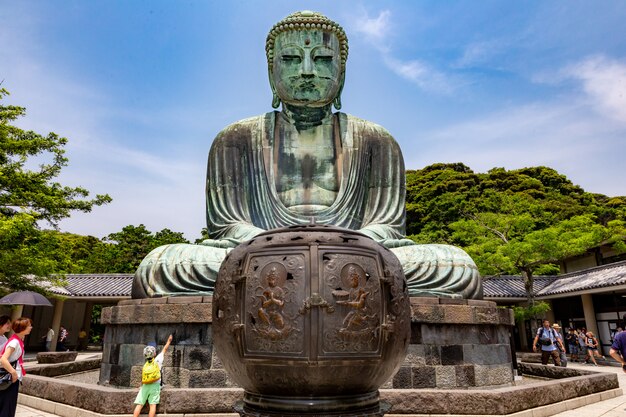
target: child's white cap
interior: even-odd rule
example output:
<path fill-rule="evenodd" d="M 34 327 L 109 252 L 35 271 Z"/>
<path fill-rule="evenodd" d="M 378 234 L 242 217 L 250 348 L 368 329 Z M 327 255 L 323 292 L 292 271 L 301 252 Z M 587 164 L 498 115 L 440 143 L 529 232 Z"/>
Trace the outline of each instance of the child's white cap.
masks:
<path fill-rule="evenodd" d="M 155 357 L 156 355 L 156 348 L 153 346 L 148 345 L 148 346 L 145 347 L 143 351 L 143 354 L 146 359 L 150 359 Z"/>

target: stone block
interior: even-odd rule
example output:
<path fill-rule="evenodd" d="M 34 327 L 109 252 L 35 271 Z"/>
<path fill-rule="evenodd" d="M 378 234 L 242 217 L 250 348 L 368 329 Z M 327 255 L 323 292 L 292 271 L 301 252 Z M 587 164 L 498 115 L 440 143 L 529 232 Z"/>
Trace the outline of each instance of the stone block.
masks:
<path fill-rule="evenodd" d="M 496 307 L 496 302 L 484 300 L 478 300 L 470 299 L 466 301 L 468 301 L 468 305 L 472 306 L 491 307 Z"/>
<path fill-rule="evenodd" d="M 423 323 L 439 323 L 443 322 L 444 316 L 444 310 L 442 306 L 438 305 L 411 305 L 411 318 L 412 322 Z"/>
<path fill-rule="evenodd" d="M 114 365 L 118 365 L 119 355 L 120 345 L 118 344 L 111 344 L 109 347 L 109 354 L 107 363 Z"/>
<path fill-rule="evenodd" d="M 146 345 L 132 344 L 127 344 L 123 345 L 120 345 L 119 351 L 118 364 L 121 365 L 131 366 L 144 363 L 145 359 L 143 355 L 143 350 Z"/>
<path fill-rule="evenodd" d="M 191 371 L 187 369 L 175 367 L 169 367 L 163 366 L 163 383 L 169 387 L 182 388 L 186 388 L 190 387 L 190 377 Z"/>
<path fill-rule="evenodd" d="M 127 367 L 119 366 L 121 365 L 112 364 L 111 366 L 110 364 L 109 383 L 110 385 L 121 386 L 130 386 L 130 374 L 131 368 Z"/>
<path fill-rule="evenodd" d="M 473 308 L 466 305 L 447 305 L 443 306 L 444 311 L 444 323 L 466 324 L 470 324 L 474 323 Z"/>
<path fill-rule="evenodd" d="M 435 366 L 436 376 L 436 385 L 438 389 L 445 388 L 456 388 L 456 370 L 454 366 Z"/>
<path fill-rule="evenodd" d="M 37 353 L 37 362 L 41 364 L 53 364 L 65 362 L 70 362 L 75 360 L 77 356 L 77 351 L 70 351 L 68 352 L 41 352 Z"/>
<path fill-rule="evenodd" d="M 184 304 L 165 304 L 163 305 L 155 305 L 155 310 L 152 319 L 154 323 L 183 323 L 184 310 L 188 307 Z"/>
<path fill-rule="evenodd" d="M 184 346 L 175 345 L 177 346 L 172 346 L 164 357 L 164 361 L 163 366 L 174 367 L 183 367 Z"/>
<path fill-rule="evenodd" d="M 510 364 L 510 347 L 507 345 L 464 345 L 463 352 L 466 363 L 485 365 Z"/>
<path fill-rule="evenodd" d="M 167 303 L 170 304 L 183 304 L 202 303 L 203 299 L 203 296 L 175 296 L 171 297 L 167 297 Z"/>
<path fill-rule="evenodd" d="M 476 386 L 475 376 L 474 369 L 474 365 L 460 365 L 455 367 L 456 386 L 460 387 L 472 387 Z"/>
<path fill-rule="evenodd" d="M 402 366 L 398 371 L 392 378 L 392 387 L 395 389 L 408 389 L 413 388 L 412 381 L 412 371 L 411 367 L 407 366 Z"/>
<path fill-rule="evenodd" d="M 447 345 L 445 346 L 441 346 L 440 349 L 441 364 L 445 366 L 446 365 L 459 365 L 465 363 L 464 356 L 464 345 Z"/>
<path fill-rule="evenodd" d="M 441 359 L 440 350 L 439 346 L 435 345 L 423 345 L 424 351 L 424 358 L 426 365 L 441 365 Z"/>
<path fill-rule="evenodd" d="M 499 317 L 498 308 L 494 307 L 473 307 L 474 313 L 474 319 L 475 323 L 484 324 L 495 324 L 499 322 Z"/>
<path fill-rule="evenodd" d="M 101 323 L 104 324 L 110 324 L 111 322 L 111 316 L 113 307 L 106 307 L 102 309 L 101 314 Z"/>
<path fill-rule="evenodd" d="M 412 375 L 413 388 L 436 388 L 436 371 L 434 366 L 425 366 L 423 367 L 411 367 Z"/>
<path fill-rule="evenodd" d="M 191 370 L 189 373 L 189 388 L 217 388 L 229 386 L 227 373 L 223 370 Z"/>
<path fill-rule="evenodd" d="M 475 327 L 469 325 L 441 324 L 423 324 L 421 327 L 422 343 L 426 344 L 449 345 L 471 343 L 478 343 L 478 332 Z"/>
<path fill-rule="evenodd" d="M 410 344 L 407 349 L 407 354 L 403 363 L 409 366 L 424 366 L 426 363 L 424 349 L 424 345 L 418 345 Z"/>
<path fill-rule="evenodd" d="M 512 309 L 506 308 L 497 308 L 497 310 L 499 318 L 498 322 L 501 324 L 510 326 L 514 326 L 515 324 L 514 314 Z"/>
<path fill-rule="evenodd" d="M 196 303 L 192 304 L 189 304 L 183 313 L 183 323 L 207 323 L 212 321 L 212 315 L 211 304 L 207 303 Z"/>
<path fill-rule="evenodd" d="M 146 298 L 141 300 L 141 303 L 142 305 L 147 304 L 166 304 L 167 302 L 167 297 L 156 297 L 154 298 Z"/>
<path fill-rule="evenodd" d="M 465 299 L 454 298 L 450 298 L 442 297 L 443 298 L 439 298 L 439 304 L 444 305 L 467 305 L 468 301 Z"/>
<path fill-rule="evenodd" d="M 498 332 L 496 326 L 480 325 L 476 325 L 475 329 L 478 335 L 478 344 L 493 344 L 498 343 Z"/>
<path fill-rule="evenodd" d="M 410 344 L 421 344 L 422 342 L 422 336 L 421 332 L 422 324 L 420 323 L 412 322 L 411 325 L 411 331 Z"/>
<path fill-rule="evenodd" d="M 506 365 L 474 365 L 476 386 L 486 386 L 509 385 L 513 383 L 513 375 L 511 367 Z"/>
<path fill-rule="evenodd" d="M 117 303 L 118 306 L 135 305 L 137 305 L 141 303 L 141 299 L 124 299 L 126 300 L 122 300 Z"/>
<path fill-rule="evenodd" d="M 100 367 L 99 382 L 100 385 L 108 385 L 110 377 L 111 365 L 107 363 L 102 363 Z"/>
<path fill-rule="evenodd" d="M 137 388 L 141 386 L 142 384 L 142 377 L 143 361 L 139 363 L 134 366 L 130 366 L 130 387 L 134 387 Z"/>
<path fill-rule="evenodd" d="M 437 297 L 410 297 L 410 304 L 413 305 L 435 305 L 439 304 L 439 298 Z"/>
<path fill-rule="evenodd" d="M 207 370 L 211 368 L 212 348 L 211 346 L 192 345 L 190 346 L 184 346 L 183 355 L 183 359 L 182 364 L 184 368 L 191 370 Z"/>
<path fill-rule="evenodd" d="M 203 301 L 201 302 L 206 303 L 211 303 L 212 305 L 213 297 L 212 295 L 208 296 L 203 296 Z"/>

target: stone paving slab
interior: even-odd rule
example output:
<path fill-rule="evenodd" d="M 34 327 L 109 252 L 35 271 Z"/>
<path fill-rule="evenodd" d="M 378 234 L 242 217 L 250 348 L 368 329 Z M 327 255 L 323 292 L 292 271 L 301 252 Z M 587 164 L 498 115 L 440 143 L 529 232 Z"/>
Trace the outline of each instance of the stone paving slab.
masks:
<path fill-rule="evenodd" d="M 621 389 L 594 394 L 589 396 L 576 398 L 560 403 L 524 411 L 509 415 L 509 417 L 546 417 L 550 416 L 563 417 L 626 417 L 626 396 L 621 388 L 626 388 L 626 374 L 618 367 L 593 367 L 577 364 L 569 364 L 572 368 L 610 372 L 617 374 Z M 26 395 L 21 394 L 18 398 L 19 403 L 16 417 L 101 417 L 102 415 Z M 238 414 L 167 414 L 166 417 L 238 417 Z M 448 415 L 444 416 L 432 415 L 412 415 L 388 414 L 387 417 L 479 417 L 470 415 L 458 416 Z M 131 416 L 132 404 L 129 404 L 129 413 L 122 415 L 109 415 L 105 417 L 126 417 Z M 593 396 L 600 396 L 598 403 L 598 398 Z"/>

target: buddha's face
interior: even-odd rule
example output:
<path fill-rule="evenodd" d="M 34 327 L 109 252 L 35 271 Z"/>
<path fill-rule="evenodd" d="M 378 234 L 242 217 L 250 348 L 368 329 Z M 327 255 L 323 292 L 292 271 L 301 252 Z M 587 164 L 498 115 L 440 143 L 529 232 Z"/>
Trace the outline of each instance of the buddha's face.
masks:
<path fill-rule="evenodd" d="M 301 31 L 288 31 L 279 34 L 275 41 L 273 67 L 270 75 L 277 95 L 283 103 L 298 106 L 320 107 L 330 104 L 340 91 L 342 79 L 339 42 L 337 36 L 333 33 L 320 30 L 303 30 Z"/>

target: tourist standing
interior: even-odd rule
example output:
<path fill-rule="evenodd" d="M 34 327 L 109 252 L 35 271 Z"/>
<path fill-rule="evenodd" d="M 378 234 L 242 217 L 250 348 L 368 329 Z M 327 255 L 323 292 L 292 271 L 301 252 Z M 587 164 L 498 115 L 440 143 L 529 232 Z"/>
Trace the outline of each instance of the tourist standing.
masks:
<path fill-rule="evenodd" d="M 57 351 L 65 351 L 70 350 L 66 348 L 65 343 L 69 335 L 69 332 L 62 326 L 60 326 L 59 333 L 59 338 L 57 344 Z"/>
<path fill-rule="evenodd" d="M 563 336 L 560 332 L 561 328 L 559 324 L 555 323 L 552 326 L 553 331 L 554 331 L 559 343 L 556 344 L 559 353 L 560 361 L 560 366 L 565 367 L 567 366 L 567 359 Z"/>
<path fill-rule="evenodd" d="M 50 326 L 45 337 L 45 349 L 46 351 L 50 351 L 51 349 L 51 345 L 53 338 L 54 340 L 55 333 L 54 331 Z"/>
<path fill-rule="evenodd" d="M 78 346 L 77 350 L 85 350 L 87 349 L 88 341 L 88 335 L 84 328 L 81 328 L 78 337 Z"/>
<path fill-rule="evenodd" d="M 587 354 L 585 360 L 591 359 L 594 366 L 597 366 L 597 361 L 596 363 L 595 357 L 605 359 L 605 357 L 600 354 L 598 348 L 598 342 L 593 333 L 593 332 L 589 331 L 591 332 L 587 332 L 586 338 Z"/>
<path fill-rule="evenodd" d="M 578 336 L 574 328 L 570 328 L 568 333 L 566 336 L 566 340 L 571 358 L 572 361 L 579 361 L 578 353 L 579 351 Z"/>
<path fill-rule="evenodd" d="M 547 365 L 549 359 L 551 356 L 556 366 L 561 366 L 559 351 L 557 347 L 560 344 L 563 349 L 561 340 L 557 337 L 557 333 L 550 326 L 550 321 L 546 319 L 543 322 L 543 326 L 538 329 L 533 344 L 533 351 L 538 352 L 540 349 L 542 354 L 541 360 L 543 365 Z"/>
<path fill-rule="evenodd" d="M 4 345 L 7 341 L 8 340 L 6 336 L 5 335 L 10 329 L 11 331 L 11 321 L 9 316 L 5 315 L 1 316 L 0 317 L 0 351 L 3 349 Z"/>
<path fill-rule="evenodd" d="M 626 332 L 620 332 L 616 334 L 609 352 L 612 357 L 622 365 L 622 369 L 626 374 Z"/>
<path fill-rule="evenodd" d="M 587 350 L 586 339 L 586 330 L 587 329 L 583 328 L 578 331 L 579 349 L 579 357 L 585 359 L 581 359 L 581 363 L 586 363 Z"/>
<path fill-rule="evenodd" d="M 14 333 L 8 340 L 0 354 L 0 366 L 12 375 L 12 382 L 10 386 L 0 392 L 0 417 L 14 417 L 16 410 L 19 385 L 17 381 L 21 381 L 26 372 L 23 367 L 24 339 L 32 330 L 32 323 L 30 319 L 22 317 L 14 321 L 12 325 L 12 329 Z"/>

